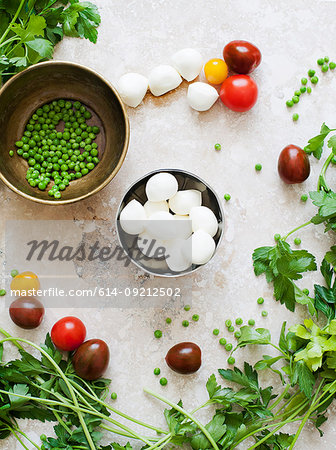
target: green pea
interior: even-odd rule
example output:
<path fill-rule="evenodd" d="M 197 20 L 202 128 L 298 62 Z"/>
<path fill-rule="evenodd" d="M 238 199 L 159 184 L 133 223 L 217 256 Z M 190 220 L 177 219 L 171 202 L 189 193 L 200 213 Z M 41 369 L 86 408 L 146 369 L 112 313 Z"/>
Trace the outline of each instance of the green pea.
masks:
<path fill-rule="evenodd" d="M 117 398 L 117 393 L 113 392 L 111 394 L 111 398 L 112 400 L 116 400 Z"/>
<path fill-rule="evenodd" d="M 312 90 L 310 86 L 308 87 L 307 88 L 307 92 L 309 95 L 312 91 Z"/>
<path fill-rule="evenodd" d="M 230 327 L 232 325 L 232 321 L 229 319 L 228 318 L 225 322 L 226 327 Z"/>
<path fill-rule="evenodd" d="M 11 275 L 13 278 L 17 276 L 19 273 L 19 271 L 15 269 L 11 270 Z"/>
<path fill-rule="evenodd" d="M 234 334 L 234 335 L 238 340 L 241 336 L 241 332 L 240 331 L 236 331 Z"/>
<path fill-rule="evenodd" d="M 300 245 L 301 243 L 301 239 L 299 238 L 295 238 L 294 241 L 295 246 L 296 245 Z"/>
<path fill-rule="evenodd" d="M 228 331 L 230 332 L 234 332 L 234 330 L 235 330 L 233 325 L 232 324 L 229 328 L 228 326 Z"/>
<path fill-rule="evenodd" d="M 182 323 L 183 328 L 184 327 L 188 327 L 189 325 L 189 321 L 187 320 L 183 320 Z"/>
<path fill-rule="evenodd" d="M 324 62 L 328 63 L 329 61 L 329 57 L 327 56 L 324 57 Z"/>
<path fill-rule="evenodd" d="M 191 306 L 189 305 L 185 305 L 184 308 L 185 311 L 189 311 L 191 308 Z"/>
<path fill-rule="evenodd" d="M 82 168 L 81 172 L 83 176 L 87 175 L 89 172 L 90 171 L 86 168 Z"/>
<path fill-rule="evenodd" d="M 160 368 L 155 368 L 153 372 L 155 373 L 153 374 L 157 376 L 160 375 L 161 371 Z"/>
<path fill-rule="evenodd" d="M 242 325 L 243 321 L 243 319 L 239 317 L 239 319 L 238 317 L 235 321 L 236 325 Z"/>
<path fill-rule="evenodd" d="M 166 378 L 162 377 L 159 382 L 161 382 L 159 383 L 163 386 L 167 385 L 168 382 Z"/>
<path fill-rule="evenodd" d="M 194 314 L 192 317 L 192 320 L 197 322 L 199 319 L 199 315 L 198 314 Z"/>
<path fill-rule="evenodd" d="M 92 131 L 94 134 L 98 134 L 100 132 L 100 128 L 96 126 L 94 126 L 92 127 Z"/>
<path fill-rule="evenodd" d="M 324 58 L 320 58 L 317 60 L 317 64 L 321 66 L 324 64 Z"/>
<path fill-rule="evenodd" d="M 88 169 L 91 170 L 95 167 L 93 163 L 88 163 L 87 166 Z"/>
<path fill-rule="evenodd" d="M 6 295 L 6 290 L 4 289 L 0 289 L 0 296 L 2 296 Z"/>
<path fill-rule="evenodd" d="M 313 84 L 317 84 L 318 82 L 318 77 L 317 76 L 313 76 L 311 79 L 311 83 Z"/>
<path fill-rule="evenodd" d="M 324 74 L 325 73 L 329 70 L 329 68 L 328 64 L 324 64 L 321 68 L 321 70 Z"/>
<path fill-rule="evenodd" d="M 22 141 L 18 141 L 15 143 L 16 147 L 21 148 L 23 146 L 23 142 Z"/>
<path fill-rule="evenodd" d="M 301 79 L 301 84 L 305 86 L 306 85 L 308 81 L 307 78 L 306 79 L 305 77 Z"/>
<path fill-rule="evenodd" d="M 302 195 L 301 196 L 301 200 L 302 202 L 306 202 L 308 199 L 308 195 L 304 194 Z"/>
<path fill-rule="evenodd" d="M 299 101 L 299 97 L 295 95 L 295 96 L 292 97 L 292 100 L 294 104 L 297 104 Z"/>
<path fill-rule="evenodd" d="M 309 295 L 309 290 L 305 288 L 305 289 L 302 290 L 302 291 L 305 295 Z"/>
<path fill-rule="evenodd" d="M 219 328 L 218 330 L 217 328 L 213 330 L 213 335 L 218 336 L 220 331 L 219 332 Z"/>
<path fill-rule="evenodd" d="M 330 62 L 329 64 L 329 68 L 332 70 L 334 70 L 336 67 L 336 63 L 334 62 Z"/>
<path fill-rule="evenodd" d="M 54 193 L 54 197 L 57 199 L 61 198 L 61 192 L 58 191 Z"/>
<path fill-rule="evenodd" d="M 14 151 L 12 150 L 9 151 L 9 156 L 12 157 L 14 156 Z"/>
<path fill-rule="evenodd" d="M 255 166 L 255 170 L 257 171 L 261 171 L 262 169 L 262 165 L 259 163 L 258 162 Z"/>
<path fill-rule="evenodd" d="M 253 319 L 249 319 L 248 321 L 248 325 L 253 326 L 255 325 L 255 320 Z"/>
<path fill-rule="evenodd" d="M 294 96 L 300 97 L 301 93 L 301 91 L 300 90 L 296 90 L 294 93 Z"/>
<path fill-rule="evenodd" d="M 260 297 L 257 299 L 257 303 L 260 305 L 264 303 L 264 298 L 262 297 Z"/>
<path fill-rule="evenodd" d="M 230 356 L 227 361 L 229 365 L 231 365 L 235 364 L 235 358 L 231 356 Z"/>
<path fill-rule="evenodd" d="M 263 310 L 261 314 L 263 318 L 264 317 L 267 317 L 268 316 L 268 312 L 265 310 Z"/>
<path fill-rule="evenodd" d="M 227 193 L 225 195 L 224 193 L 224 198 L 227 202 L 228 201 L 231 199 L 231 195 Z"/>
<path fill-rule="evenodd" d="M 296 113 L 294 113 L 292 117 L 293 121 L 297 121 L 299 119 L 299 115 Z"/>
<path fill-rule="evenodd" d="M 223 346 L 227 343 L 226 339 L 225 338 L 221 338 L 220 340 L 219 338 L 219 344 Z"/>
<path fill-rule="evenodd" d="M 169 324 L 172 322 L 172 319 L 168 317 L 167 319 L 166 317 L 166 323 Z"/>
<path fill-rule="evenodd" d="M 225 346 L 225 350 L 230 351 L 232 350 L 233 346 L 231 343 L 227 343 Z"/>
<path fill-rule="evenodd" d="M 160 330 L 155 330 L 154 333 L 155 338 L 159 339 L 160 338 L 162 337 L 162 331 Z"/>
<path fill-rule="evenodd" d="M 286 104 L 288 107 L 292 107 L 294 104 L 293 100 L 288 100 L 287 99 Z"/>
<path fill-rule="evenodd" d="M 221 144 L 217 143 L 214 145 L 214 149 L 217 151 L 221 150 Z"/>
<path fill-rule="evenodd" d="M 305 93 L 307 89 L 305 86 L 304 86 L 300 87 L 300 89 L 301 93 Z"/>

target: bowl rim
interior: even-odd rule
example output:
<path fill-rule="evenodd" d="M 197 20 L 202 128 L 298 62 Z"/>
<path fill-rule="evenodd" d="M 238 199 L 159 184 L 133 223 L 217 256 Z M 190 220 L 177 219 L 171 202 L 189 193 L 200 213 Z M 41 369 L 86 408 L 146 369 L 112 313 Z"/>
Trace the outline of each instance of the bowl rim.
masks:
<path fill-rule="evenodd" d="M 128 114 L 125 106 L 117 90 L 105 77 L 95 70 L 84 65 L 69 61 L 57 60 L 52 60 L 35 64 L 16 74 L 0 88 L 0 97 L 7 88 L 9 86 L 18 78 L 23 74 L 29 71 L 33 71 L 37 69 L 41 66 L 54 65 L 66 65 L 75 67 L 90 72 L 102 80 L 112 91 L 116 97 L 121 107 L 125 125 L 125 140 L 120 158 L 117 165 L 111 173 L 105 180 L 105 181 L 93 190 L 76 198 L 64 200 L 53 200 L 37 198 L 23 192 L 9 182 L 2 172 L 2 168 L 0 166 L 0 180 L 9 188 L 14 192 L 27 199 L 41 204 L 58 206 L 61 205 L 71 204 L 89 197 L 97 193 L 109 184 L 119 171 L 125 159 L 128 149 L 130 137 L 130 126 Z"/>
<path fill-rule="evenodd" d="M 215 190 L 205 181 L 197 175 L 191 172 L 187 171 L 183 169 L 173 168 L 167 168 L 163 169 L 156 169 L 151 171 L 140 177 L 135 181 L 131 184 L 124 194 L 118 206 L 115 222 L 116 233 L 117 233 L 119 243 L 123 251 L 133 264 L 139 268 L 144 272 L 150 275 L 161 278 L 178 278 L 191 275 L 203 268 L 211 261 L 216 257 L 217 251 L 223 239 L 224 234 L 224 230 L 225 216 L 223 207 L 220 201 L 220 198 Z M 220 235 L 214 253 L 208 262 L 193 269 L 188 272 L 182 273 L 177 273 L 173 275 L 159 274 L 143 267 L 138 262 L 131 258 L 129 256 L 122 243 L 120 236 L 118 224 L 118 220 L 121 212 L 121 207 L 124 200 L 127 195 L 136 184 L 149 176 L 154 175 L 161 172 L 176 172 L 188 175 L 193 177 L 197 179 L 207 187 L 212 193 L 215 197 L 218 203 L 220 212 L 222 217 L 222 226 Z"/>

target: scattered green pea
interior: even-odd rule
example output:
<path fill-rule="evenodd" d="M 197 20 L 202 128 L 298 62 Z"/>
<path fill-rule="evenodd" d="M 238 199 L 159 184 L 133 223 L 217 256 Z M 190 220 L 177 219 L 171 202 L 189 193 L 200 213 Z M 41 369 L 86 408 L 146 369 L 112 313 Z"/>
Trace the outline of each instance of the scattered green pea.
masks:
<path fill-rule="evenodd" d="M 243 321 L 243 319 L 239 317 L 239 319 L 238 317 L 235 321 L 236 325 L 242 325 Z"/>
<path fill-rule="evenodd" d="M 296 245 L 300 245 L 301 243 L 301 239 L 299 238 L 295 238 L 294 241 L 295 246 Z"/>
<path fill-rule="evenodd" d="M 187 320 L 183 320 L 182 323 L 183 328 L 184 327 L 188 327 L 189 325 L 189 321 Z"/>
<path fill-rule="evenodd" d="M 248 321 L 248 325 L 253 326 L 255 325 L 255 320 L 253 319 L 249 319 Z"/>
<path fill-rule="evenodd" d="M 15 269 L 11 270 L 11 275 L 13 278 L 17 276 L 19 273 L 19 271 Z"/>
<path fill-rule="evenodd" d="M 153 370 L 154 375 L 156 375 L 156 376 L 160 375 L 161 372 L 160 368 L 154 368 L 154 372 Z"/>
<path fill-rule="evenodd" d="M 329 68 L 328 64 L 324 64 L 321 68 L 321 70 L 324 74 L 325 73 L 329 70 Z"/>
<path fill-rule="evenodd" d="M 45 442 L 47 440 L 47 436 L 45 434 L 41 434 L 40 436 L 40 440 L 43 442 Z"/>
<path fill-rule="evenodd" d="M 227 361 L 229 365 L 231 365 L 235 364 L 235 358 L 231 356 L 230 356 Z"/>
<path fill-rule="evenodd" d="M 295 95 L 292 97 L 292 100 L 295 105 L 296 104 L 299 102 L 299 97 Z"/>
<path fill-rule="evenodd" d="M 259 163 L 258 162 L 255 166 L 255 170 L 257 171 L 261 171 L 262 169 L 262 165 Z"/>
<path fill-rule="evenodd" d="M 225 195 L 224 193 L 224 198 L 227 202 L 228 201 L 231 199 L 231 195 L 227 193 Z"/>
<path fill-rule="evenodd" d="M 307 78 L 306 79 L 305 77 L 301 79 L 301 83 L 304 87 L 306 85 L 308 81 Z"/>
<path fill-rule="evenodd" d="M 231 343 L 227 343 L 225 346 L 225 350 L 230 351 L 232 350 L 233 346 Z"/>
<path fill-rule="evenodd" d="M 264 303 L 264 298 L 262 297 L 260 297 L 257 299 L 257 303 L 260 305 Z"/>
<path fill-rule="evenodd" d="M 185 311 L 189 311 L 191 308 L 191 306 L 189 305 L 185 305 L 184 308 Z"/>
<path fill-rule="evenodd" d="M 312 69 L 309 69 L 308 72 L 309 77 L 313 77 L 315 75 L 316 71 Z"/>
<path fill-rule="evenodd" d="M 198 321 L 199 319 L 199 315 L 198 314 L 194 314 L 192 317 L 193 322 L 194 321 Z"/>
<path fill-rule="evenodd" d="M 217 151 L 221 150 L 221 144 L 217 143 L 214 145 L 215 150 Z"/>
<path fill-rule="evenodd" d="M 261 314 L 263 317 L 267 317 L 268 316 L 268 312 L 265 310 L 263 310 Z"/>
<path fill-rule="evenodd" d="M 309 290 L 306 288 L 301 291 L 306 295 L 309 295 Z"/>
<path fill-rule="evenodd" d="M 0 289 L 0 296 L 2 296 L 6 295 L 6 290 L 4 289 Z"/>
<path fill-rule="evenodd" d="M 280 240 L 281 239 L 281 235 L 277 233 L 277 234 L 274 235 L 274 239 L 276 242 Z"/>
<path fill-rule="evenodd" d="M 330 62 L 329 64 L 329 68 L 332 70 L 334 70 L 336 67 L 336 63 L 334 62 Z"/>
<path fill-rule="evenodd" d="M 159 339 L 160 338 L 162 337 L 162 331 L 160 330 L 155 330 L 154 333 L 155 338 Z"/>
<path fill-rule="evenodd" d="M 168 385 L 167 384 L 168 382 L 166 378 L 163 377 L 159 379 L 161 380 L 159 381 L 162 386 Z"/>
<path fill-rule="evenodd" d="M 301 200 L 302 202 L 306 202 L 308 199 L 308 195 L 304 194 L 301 195 Z"/>
<path fill-rule="evenodd" d="M 317 64 L 321 66 L 324 64 L 324 58 L 320 58 L 317 60 Z"/>
<path fill-rule="evenodd" d="M 307 89 L 305 86 L 304 86 L 300 87 L 300 89 L 301 93 L 305 93 Z"/>
<path fill-rule="evenodd" d="M 230 332 L 234 332 L 235 329 L 233 325 L 232 324 L 229 328 L 228 326 L 228 331 Z"/>
<path fill-rule="evenodd" d="M 296 90 L 294 93 L 294 96 L 300 97 L 301 93 L 301 91 L 300 90 Z"/>
<path fill-rule="evenodd" d="M 166 317 L 166 323 L 169 324 L 172 322 L 172 319 L 168 317 L 167 319 Z"/>
<path fill-rule="evenodd" d="M 14 156 L 14 151 L 12 150 L 9 151 L 9 156 L 12 157 Z"/>
<path fill-rule="evenodd" d="M 232 325 L 232 321 L 229 319 L 228 318 L 225 322 L 225 324 L 227 328 L 231 326 Z"/>
<path fill-rule="evenodd" d="M 317 84 L 318 82 L 318 77 L 317 76 L 313 76 L 311 79 L 311 83 L 313 84 Z"/>
<path fill-rule="evenodd" d="M 241 336 L 241 333 L 238 329 L 234 334 L 234 335 L 238 340 Z"/>
<path fill-rule="evenodd" d="M 286 104 L 288 107 L 292 107 L 294 104 L 293 100 L 288 100 L 287 99 Z"/>
<path fill-rule="evenodd" d="M 220 331 L 219 332 L 219 328 L 218 330 L 217 328 L 213 330 L 213 335 L 218 336 Z"/>
<path fill-rule="evenodd" d="M 308 87 L 307 88 L 307 92 L 309 95 L 312 91 L 312 90 L 310 86 Z"/>
<path fill-rule="evenodd" d="M 221 338 L 219 341 L 219 344 L 223 346 L 227 343 L 226 339 L 225 338 Z"/>
<path fill-rule="evenodd" d="M 299 119 L 299 115 L 296 113 L 294 113 L 292 117 L 293 121 L 297 121 Z"/>
<path fill-rule="evenodd" d="M 327 56 L 324 57 L 324 62 L 328 63 L 329 61 L 329 57 Z"/>
<path fill-rule="evenodd" d="M 117 393 L 113 392 L 111 394 L 111 398 L 112 400 L 116 400 L 117 398 Z"/>

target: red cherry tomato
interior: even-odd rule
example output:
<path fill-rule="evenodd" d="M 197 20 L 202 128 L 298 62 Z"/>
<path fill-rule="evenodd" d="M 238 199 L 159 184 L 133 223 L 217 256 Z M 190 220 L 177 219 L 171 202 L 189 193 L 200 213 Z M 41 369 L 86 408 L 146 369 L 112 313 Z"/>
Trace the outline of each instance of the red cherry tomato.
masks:
<path fill-rule="evenodd" d="M 79 318 L 68 316 L 63 318 L 56 322 L 52 328 L 51 333 L 51 338 L 56 347 L 64 351 L 72 351 L 76 349 L 84 342 L 86 335 L 86 329 L 83 323 Z"/>
<path fill-rule="evenodd" d="M 228 78 L 224 81 L 221 87 L 220 93 L 220 97 L 223 103 L 230 109 L 234 111 L 241 112 L 247 111 L 251 109 L 255 104 L 257 100 L 258 93 L 258 89 L 256 84 L 249 76 L 245 75 L 236 75 Z"/>
<path fill-rule="evenodd" d="M 252 44 L 246 41 L 240 40 L 236 40 L 227 44 L 224 48 L 223 53 L 224 59 L 227 64 L 231 70 L 240 74 L 247 74 L 253 71 L 257 67 L 258 67 L 261 61 L 261 54 L 258 48 Z"/>
<path fill-rule="evenodd" d="M 109 349 L 107 345 L 103 340 L 97 339 L 92 339 L 83 343 L 76 351 L 73 356 L 72 361 L 73 366 L 77 375 L 86 380 L 95 380 L 101 377 L 107 368 L 109 361 Z"/>
<path fill-rule="evenodd" d="M 201 364 L 201 350 L 198 345 L 191 342 L 182 342 L 172 347 L 168 352 L 165 359 L 168 366 L 174 371 L 181 374 L 190 374 L 196 372 L 200 368 Z"/>
<path fill-rule="evenodd" d="M 9 309 L 9 313 L 12 320 L 16 325 L 24 329 L 33 329 L 38 327 L 42 321 L 45 312 L 44 308 L 42 304 L 39 300 L 34 297 L 20 297 L 12 302 Z"/>
<path fill-rule="evenodd" d="M 288 184 L 292 184 L 301 183 L 307 179 L 310 173 L 310 165 L 308 156 L 303 149 L 297 146 L 293 145 L 287 145 L 281 152 L 279 156 L 278 163 L 278 170 L 280 177 L 284 182 Z"/>

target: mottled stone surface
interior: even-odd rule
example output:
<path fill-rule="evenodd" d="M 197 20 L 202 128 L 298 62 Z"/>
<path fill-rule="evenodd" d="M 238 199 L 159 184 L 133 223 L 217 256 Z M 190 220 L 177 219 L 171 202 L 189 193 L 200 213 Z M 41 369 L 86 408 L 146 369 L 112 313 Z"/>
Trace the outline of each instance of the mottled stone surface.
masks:
<path fill-rule="evenodd" d="M 128 155 L 119 173 L 109 186 L 94 197 L 73 205 L 61 207 L 43 206 L 22 199 L 1 185 L 2 227 L 7 219 L 101 219 L 114 221 L 118 203 L 129 184 L 150 170 L 168 167 L 184 168 L 199 175 L 213 186 L 222 199 L 227 191 L 233 198 L 225 204 L 226 228 L 224 239 L 216 257 L 193 277 L 193 299 L 191 311 L 185 312 L 179 304 L 172 303 L 163 311 L 159 309 L 130 309 L 48 310 L 43 325 L 36 331 L 25 332 L 11 324 L 6 309 L 2 310 L 1 325 L 11 333 L 40 342 L 56 320 L 65 315 L 76 315 L 86 322 L 89 338 L 98 337 L 107 341 L 111 350 L 111 362 L 106 375 L 112 378 L 112 390 L 118 393 L 116 406 L 143 419 L 163 424 L 161 413 L 163 405 L 145 396 L 141 387 L 148 386 L 176 401 L 182 396 L 186 408 L 190 410 L 206 399 L 205 381 L 217 368 L 226 367 L 227 354 L 212 334 L 212 328 L 219 327 L 220 335 L 229 338 L 224 325 L 225 319 L 241 316 L 245 321 L 253 317 L 258 325 L 270 327 L 276 340 L 283 319 L 292 325 L 307 316 L 305 309 L 299 307 L 295 315 L 275 302 L 264 278 L 257 279 L 252 271 L 251 254 L 256 246 L 271 244 L 274 233 L 285 233 L 311 216 L 314 210 L 310 203 L 300 203 L 300 195 L 314 188 L 321 164 L 312 159 L 312 174 L 305 184 L 287 187 L 279 179 L 276 168 L 279 151 L 290 142 L 302 146 L 319 130 L 323 120 L 334 127 L 336 123 L 334 101 L 336 90 L 335 73 L 320 75 L 320 82 L 309 98 L 307 94 L 295 109 L 301 117 L 294 125 L 284 103 L 299 86 L 299 81 L 310 67 L 316 68 L 316 58 L 326 55 L 335 57 L 335 1 L 288 1 L 276 2 L 271 0 L 199 1 L 192 4 L 188 1 L 158 0 L 116 1 L 102 0 L 98 2 L 102 18 L 97 45 L 75 39 L 65 39 L 57 48 L 55 59 L 73 61 L 87 65 L 97 70 L 112 82 L 127 71 L 136 71 L 146 75 L 155 65 L 168 62 L 171 54 L 184 47 L 195 47 L 207 59 L 221 56 L 224 44 L 233 39 L 247 39 L 257 44 L 263 55 L 262 65 L 252 74 L 259 87 L 259 100 L 254 109 L 244 115 L 229 111 L 218 101 L 209 112 L 199 113 L 190 109 L 186 101 L 187 82 L 183 82 L 178 90 L 156 99 L 149 94 L 136 110 L 130 109 L 131 137 Z M 169 371 L 164 362 L 164 354 L 173 344 L 185 340 L 196 341 L 203 349 L 203 366 L 197 374 L 183 377 Z M 296 448 L 314 450 L 325 448 L 336 449 L 334 407 L 329 410 L 329 421 L 322 427 L 326 434 L 321 439 L 312 425 L 307 425 Z M 307 229 L 299 233 L 303 248 L 308 248 L 321 259 L 325 251 L 334 241 L 334 237 L 325 235 L 321 226 Z M 254 363 L 266 350 L 241 350 L 236 357 L 239 366 L 246 359 Z M 23 420 L 23 426 L 36 437 L 51 426 Z M 159 365 L 169 384 L 162 389 L 152 371 Z M 193 313 L 200 314 L 200 320 L 186 328 L 181 326 L 182 319 L 190 319 Z M 269 313 L 267 318 L 261 318 L 261 308 L 255 301 L 260 296 L 265 297 L 265 307 Z M 319 276 L 315 274 L 314 278 L 306 275 L 301 285 L 310 289 Z M 9 439 L 0 445 L 4 450 L 16 448 L 15 439 Z M 154 339 L 152 331 L 161 328 L 165 336 L 160 340 Z M 134 266 L 129 267 L 130 280 L 141 275 Z M 273 380 L 275 387 L 279 387 L 279 381 L 265 373 L 263 382 Z M 254 171 L 255 163 L 262 163 L 263 169 L 259 174 Z M 219 153 L 213 149 L 215 142 L 221 142 L 222 149 Z M 168 315 L 174 319 L 169 327 L 164 321 Z M 12 352 L 6 349 L 5 356 L 11 356 Z"/>

